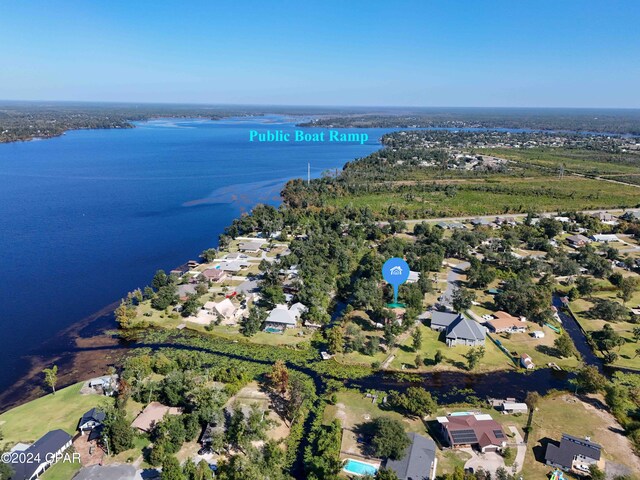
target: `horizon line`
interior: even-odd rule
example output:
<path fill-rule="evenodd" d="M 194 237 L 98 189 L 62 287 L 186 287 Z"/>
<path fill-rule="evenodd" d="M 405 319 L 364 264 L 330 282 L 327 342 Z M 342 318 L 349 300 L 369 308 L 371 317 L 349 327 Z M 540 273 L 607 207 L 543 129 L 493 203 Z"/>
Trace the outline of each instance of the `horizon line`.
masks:
<path fill-rule="evenodd" d="M 35 100 L 15 99 L 0 99 L 0 105 L 8 103 L 45 103 L 103 105 L 153 105 L 215 107 L 241 107 L 246 108 L 250 107 L 309 108 L 376 109 L 501 109 L 508 110 L 512 109 L 549 110 L 555 109 L 562 110 L 640 110 L 640 107 L 584 106 L 500 106 L 491 105 L 479 106 L 413 105 L 369 105 L 309 104 L 301 103 L 295 104 L 281 103 L 234 103 L 190 102 L 145 101 L 95 100 L 51 100 L 39 99 Z"/>

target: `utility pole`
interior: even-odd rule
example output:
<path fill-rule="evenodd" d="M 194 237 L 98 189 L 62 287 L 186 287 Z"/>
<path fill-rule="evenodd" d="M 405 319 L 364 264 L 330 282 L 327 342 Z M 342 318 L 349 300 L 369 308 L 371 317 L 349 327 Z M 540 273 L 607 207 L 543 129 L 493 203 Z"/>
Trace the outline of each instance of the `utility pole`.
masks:
<path fill-rule="evenodd" d="M 308 162 L 308 166 L 307 179 L 307 184 L 310 185 L 310 162 Z"/>

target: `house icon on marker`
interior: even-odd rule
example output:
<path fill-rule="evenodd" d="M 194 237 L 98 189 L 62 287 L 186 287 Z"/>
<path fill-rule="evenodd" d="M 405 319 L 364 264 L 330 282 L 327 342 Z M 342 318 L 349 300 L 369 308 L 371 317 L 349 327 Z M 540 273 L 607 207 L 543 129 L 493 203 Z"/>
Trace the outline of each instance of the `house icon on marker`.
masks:
<path fill-rule="evenodd" d="M 402 275 L 402 268 L 399 266 L 395 266 L 390 269 L 390 274 L 395 276 L 396 275 Z"/>

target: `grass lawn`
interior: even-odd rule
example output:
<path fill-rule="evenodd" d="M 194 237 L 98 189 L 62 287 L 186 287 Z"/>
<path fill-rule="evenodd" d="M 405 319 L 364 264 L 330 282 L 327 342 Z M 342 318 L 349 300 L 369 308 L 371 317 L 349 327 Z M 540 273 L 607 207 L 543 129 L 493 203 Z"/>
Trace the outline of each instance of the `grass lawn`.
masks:
<path fill-rule="evenodd" d="M 640 348 L 640 344 L 634 340 L 632 332 L 639 325 L 628 322 L 609 322 L 602 320 L 592 318 L 588 315 L 594 304 L 590 299 L 582 298 L 571 302 L 571 309 L 580 324 L 588 332 L 600 331 L 606 323 L 609 323 L 615 331 L 625 339 L 625 344 L 614 351 L 620 356 L 612 365 L 631 369 L 640 370 L 640 357 L 637 357 L 635 351 Z M 616 297 L 616 292 L 598 292 L 594 294 L 594 299 L 601 298 L 605 298 L 621 302 Z M 627 303 L 627 306 L 635 306 L 640 304 L 640 293 L 636 293 L 633 299 Z M 597 355 L 602 356 L 600 352 L 596 351 Z"/>
<path fill-rule="evenodd" d="M 566 358 L 561 358 L 555 355 L 554 341 L 559 335 L 546 326 L 541 327 L 537 324 L 530 324 L 531 331 L 536 330 L 540 330 L 545 333 L 545 337 L 537 340 L 528 333 L 515 333 L 509 338 L 504 334 L 492 334 L 493 338 L 498 340 L 513 354 L 518 358 L 523 353 L 529 354 L 537 367 L 545 367 L 549 363 L 553 362 L 563 368 L 570 369 L 577 367 L 579 363 L 576 357 Z"/>
<path fill-rule="evenodd" d="M 80 462 L 64 461 L 59 461 L 45 472 L 40 478 L 43 480 L 67 480 L 72 479 L 76 472 L 80 470 L 81 466 L 82 466 Z"/>
<path fill-rule="evenodd" d="M 36 440 L 49 431 L 61 428 L 73 436 L 80 418 L 86 411 L 94 407 L 113 402 L 111 398 L 99 395 L 80 395 L 81 382 L 58 391 L 55 395 L 50 394 L 10 410 L 0 415 L 0 427 L 3 431 L 5 444 L 12 445 L 18 442 L 30 443 Z"/>
<path fill-rule="evenodd" d="M 613 461 L 633 468 L 636 475 L 640 474 L 640 462 L 632 452 L 630 443 L 627 438 L 617 432 L 619 427 L 611 415 L 606 411 L 593 407 L 600 404 L 601 399 L 595 397 L 588 399 L 591 403 L 586 403 L 569 394 L 559 394 L 543 398 L 540 402 L 534 415 L 533 423 L 523 469 L 525 480 L 543 479 L 550 470 L 542 461 L 548 440 L 558 441 L 564 432 L 578 437 L 591 436 L 593 441 L 603 446 L 603 456 L 606 461 Z"/>
<path fill-rule="evenodd" d="M 559 178 L 555 176 L 537 176 L 524 178 L 505 176 L 488 179 L 471 179 L 457 184 L 456 196 L 447 196 L 444 191 L 429 191 L 423 192 L 422 185 L 416 185 L 412 195 L 396 191 L 356 194 L 345 197 L 329 197 L 325 200 L 326 204 L 342 207 L 351 206 L 355 208 L 368 207 L 375 213 L 388 211 L 389 206 L 393 205 L 401 211 L 406 218 L 423 218 L 428 215 L 439 217 L 446 216 L 480 215 L 514 213 L 521 213 L 529 210 L 538 211 L 576 210 L 631 207 L 637 204 L 638 188 L 593 179 L 570 176 Z"/>
<path fill-rule="evenodd" d="M 408 337 L 396 350 L 396 357 L 391 364 L 391 368 L 402 369 L 403 364 L 407 365 L 404 370 L 411 372 L 441 371 L 452 370 L 466 370 L 466 359 L 462 356 L 469 351 L 470 347 L 461 346 L 449 347 L 440 339 L 443 334 L 423 325 L 417 326 L 422 332 L 422 346 L 419 352 L 415 352 L 412 347 L 412 338 Z M 485 355 L 473 372 L 484 372 L 515 368 L 513 362 L 488 339 L 485 344 Z M 419 369 L 415 369 L 415 357 L 419 353 L 423 359 L 433 360 L 436 350 L 440 350 L 444 358 L 440 364 L 436 365 L 432 362 L 427 366 L 422 365 Z"/>

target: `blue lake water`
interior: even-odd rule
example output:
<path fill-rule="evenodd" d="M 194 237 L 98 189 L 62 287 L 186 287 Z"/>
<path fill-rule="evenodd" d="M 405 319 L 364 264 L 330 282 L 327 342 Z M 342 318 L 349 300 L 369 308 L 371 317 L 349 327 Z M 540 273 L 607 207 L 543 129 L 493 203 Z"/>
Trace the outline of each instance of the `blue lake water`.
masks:
<path fill-rule="evenodd" d="M 340 168 L 349 160 L 369 154 L 380 147 L 379 138 L 389 129 L 339 130 L 343 132 L 367 132 L 369 137 L 368 143 L 249 143 L 249 130 L 267 128 L 294 131 L 294 120 L 275 116 L 266 116 L 215 121 L 170 119 L 139 123 L 135 129 L 73 131 L 54 139 L 0 145 L 0 329 L 2 336 L 0 351 L 0 392 L 9 388 L 28 369 L 26 358 L 48 339 L 73 324 L 120 298 L 133 289 L 147 284 L 157 268 L 170 269 L 198 256 L 201 251 L 216 244 L 218 235 L 237 216 L 259 202 L 277 204 L 281 187 L 287 179 L 307 176 L 307 162 L 311 163 L 312 177 L 327 169 Z"/>

